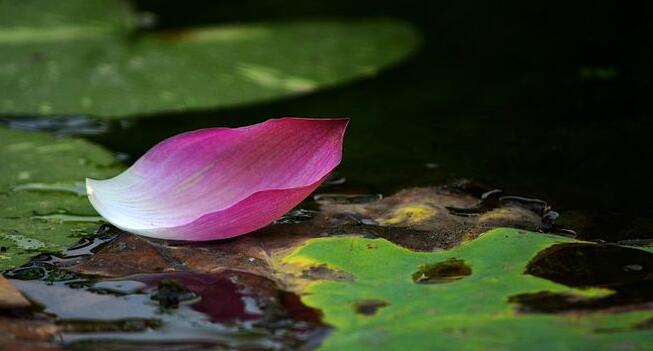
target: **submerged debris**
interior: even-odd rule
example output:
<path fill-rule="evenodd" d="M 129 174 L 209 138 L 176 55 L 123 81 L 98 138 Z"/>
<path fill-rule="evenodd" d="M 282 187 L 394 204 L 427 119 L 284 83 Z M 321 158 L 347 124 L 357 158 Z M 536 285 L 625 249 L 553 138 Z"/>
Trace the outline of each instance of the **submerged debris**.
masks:
<path fill-rule="evenodd" d="M 158 289 L 151 295 L 151 299 L 157 301 L 161 307 L 168 308 L 178 308 L 180 303 L 193 301 L 198 299 L 198 295 L 175 280 L 169 279 L 164 279 L 158 282 Z"/>

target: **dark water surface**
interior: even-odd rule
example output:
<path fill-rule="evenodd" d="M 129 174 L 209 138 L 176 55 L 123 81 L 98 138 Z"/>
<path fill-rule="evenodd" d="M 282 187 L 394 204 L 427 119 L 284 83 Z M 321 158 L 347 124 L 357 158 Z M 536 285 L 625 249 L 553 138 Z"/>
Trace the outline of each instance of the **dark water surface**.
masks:
<path fill-rule="evenodd" d="M 162 139 L 184 131 L 215 126 L 240 126 L 282 116 L 348 116 L 353 118 L 346 138 L 344 162 L 337 172 L 348 179 L 341 191 L 389 193 L 408 186 L 440 184 L 465 177 L 509 194 L 543 198 L 562 214 L 557 223 L 576 230 L 580 237 L 613 241 L 653 238 L 653 190 L 648 184 L 653 175 L 649 162 L 652 107 L 648 96 L 652 89 L 653 50 L 650 44 L 652 6 L 644 1 L 593 3 L 563 1 L 534 4 L 515 1 L 494 3 L 463 1 L 355 1 L 304 2 L 300 1 L 242 1 L 236 2 L 187 1 L 182 5 L 152 1 L 137 1 L 138 9 L 156 14 L 158 30 L 213 23 L 320 18 L 350 18 L 380 16 L 400 18 L 415 25 L 423 38 L 420 51 L 409 60 L 375 77 L 308 96 L 238 108 L 147 117 L 122 123 L 112 122 L 107 133 L 88 137 L 133 160 Z"/>

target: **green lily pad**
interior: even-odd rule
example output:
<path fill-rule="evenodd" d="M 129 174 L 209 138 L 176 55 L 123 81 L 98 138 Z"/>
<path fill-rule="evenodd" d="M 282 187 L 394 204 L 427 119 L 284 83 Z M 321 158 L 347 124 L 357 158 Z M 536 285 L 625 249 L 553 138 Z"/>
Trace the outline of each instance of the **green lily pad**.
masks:
<path fill-rule="evenodd" d="M 83 114 L 101 117 L 119 117 L 175 111 L 221 107 L 249 103 L 311 92 L 317 89 L 376 74 L 379 70 L 405 58 L 417 47 L 418 38 L 412 27 L 398 21 L 377 19 L 369 20 L 290 22 L 211 26 L 167 32 L 145 32 L 137 30 L 135 16 L 123 1 L 75 0 L 62 2 L 24 1 L 0 1 L 0 92 L 0 113 L 20 115 Z"/>
<path fill-rule="evenodd" d="M 45 134 L 13 130 L 0 127 L 0 164 L 0 201 L 2 208 L 0 215 L 0 271 L 23 264 L 32 256 L 41 252 L 57 252 L 74 243 L 82 236 L 91 234 L 98 225 L 99 218 L 88 202 L 83 191 L 83 182 L 85 177 L 95 177 L 104 178 L 117 174 L 122 168 L 116 161 L 113 154 L 97 146 L 80 139 L 66 138 L 59 138 Z"/>
<path fill-rule="evenodd" d="M 521 311 L 511 298 L 520 294 L 544 292 L 567 294 L 578 299 L 590 299 L 608 296 L 614 292 L 604 288 L 573 288 L 524 273 L 528 262 L 540 251 L 559 243 L 576 242 L 570 239 L 512 229 L 495 229 L 472 241 L 450 250 L 427 253 L 413 252 L 384 240 L 346 237 L 313 239 L 285 259 L 287 263 L 303 266 L 324 266 L 354 275 L 356 279 L 340 281 L 317 281 L 307 286 L 303 302 L 324 312 L 325 321 L 337 328 L 321 347 L 327 350 L 375 350 L 379 349 L 442 350 L 547 350 L 571 349 L 586 350 L 648 349 L 653 343 L 653 333 L 646 329 L 653 317 L 651 310 L 628 310 L 613 314 L 605 311 L 571 312 L 560 314 L 528 313 Z"/>

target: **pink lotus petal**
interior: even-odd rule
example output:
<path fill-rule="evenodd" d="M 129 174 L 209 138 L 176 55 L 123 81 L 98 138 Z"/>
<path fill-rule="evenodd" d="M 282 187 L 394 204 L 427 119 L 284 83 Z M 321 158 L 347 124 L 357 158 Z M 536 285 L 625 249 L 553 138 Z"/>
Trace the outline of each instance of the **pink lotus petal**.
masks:
<path fill-rule="evenodd" d="M 87 192 L 91 204 L 107 221 L 124 230 L 149 237 L 182 240 L 206 240 L 223 239 L 248 233 L 269 224 L 290 210 L 317 188 L 341 160 L 343 136 L 349 119 L 322 119 L 282 118 L 240 128 L 209 128 L 181 134 L 159 143 L 122 174 L 107 180 L 86 180 Z"/>

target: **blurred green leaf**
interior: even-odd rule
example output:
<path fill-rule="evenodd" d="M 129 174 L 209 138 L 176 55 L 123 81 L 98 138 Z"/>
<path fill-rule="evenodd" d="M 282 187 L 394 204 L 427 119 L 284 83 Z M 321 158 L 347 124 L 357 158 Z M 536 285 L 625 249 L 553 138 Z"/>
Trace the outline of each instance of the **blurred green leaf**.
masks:
<path fill-rule="evenodd" d="M 135 16 L 122 1 L 75 0 L 62 2 L 42 1 L 0 1 L 0 91 L 0 113 L 16 115 L 84 114 L 101 117 L 119 117 L 236 105 L 302 94 L 362 77 L 375 75 L 381 69 L 404 59 L 417 47 L 417 35 L 410 26 L 393 20 L 320 21 L 224 25 L 163 32 L 145 32 L 137 30 Z"/>

